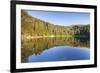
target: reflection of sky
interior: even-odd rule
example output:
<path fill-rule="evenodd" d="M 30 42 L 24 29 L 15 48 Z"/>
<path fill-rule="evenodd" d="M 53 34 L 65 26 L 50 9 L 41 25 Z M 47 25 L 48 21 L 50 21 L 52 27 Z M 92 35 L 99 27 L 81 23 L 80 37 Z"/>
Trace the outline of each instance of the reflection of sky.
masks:
<path fill-rule="evenodd" d="M 28 62 L 41 62 L 54 61 L 66 61 L 70 60 L 68 61 L 73 60 L 89 60 L 90 58 L 90 52 L 89 48 L 78 48 L 67 46 L 61 46 L 57 47 L 57 46 L 52 48 L 48 48 L 50 49 L 44 51 L 39 55 L 34 55 L 34 54 L 30 56 L 27 58 Z"/>
<path fill-rule="evenodd" d="M 36 11 L 32 10 L 31 12 L 31 10 L 27 10 L 28 14 L 34 17 L 36 17 L 42 20 L 48 21 L 48 22 L 61 25 L 66 25 L 79 24 L 89 24 L 90 22 L 90 14 L 89 13 L 85 13 L 73 12 L 55 12 L 51 11 L 53 12 L 47 11 Z"/>

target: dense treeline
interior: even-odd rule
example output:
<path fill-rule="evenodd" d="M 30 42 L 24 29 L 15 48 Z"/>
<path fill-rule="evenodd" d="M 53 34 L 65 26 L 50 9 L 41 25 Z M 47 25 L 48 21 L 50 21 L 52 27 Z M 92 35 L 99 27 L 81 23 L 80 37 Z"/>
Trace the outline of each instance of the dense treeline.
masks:
<path fill-rule="evenodd" d="M 35 17 L 30 16 L 28 13 L 22 10 L 21 13 L 21 38 L 22 36 L 21 43 L 21 62 L 27 62 L 26 59 L 27 61 L 27 57 L 33 54 L 37 55 L 41 54 L 44 50 L 47 50 L 52 47 L 57 46 L 63 46 L 67 45 L 75 47 L 90 47 L 90 38 L 89 40 L 90 32 L 90 26 L 89 24 L 85 25 L 87 24 L 83 25 L 78 25 L 62 26 L 53 24 L 43 20 L 39 19 Z M 49 36 L 54 38 L 38 38 L 39 36 L 46 37 L 46 36 L 49 37 Z M 35 39 L 28 39 L 27 41 L 28 36 L 29 38 L 33 37 L 34 38 L 35 36 Z"/>
<path fill-rule="evenodd" d="M 75 37 L 79 36 L 83 37 L 81 36 L 89 37 L 90 33 L 89 35 L 90 31 L 90 25 L 89 24 L 85 25 L 77 25 L 65 26 L 55 25 L 46 21 L 41 20 L 37 18 L 31 16 L 26 12 L 22 10 L 21 13 L 21 32 L 22 38 L 32 37 L 30 36 L 34 37 L 37 36 L 75 36 L 73 37 L 77 36 Z"/>

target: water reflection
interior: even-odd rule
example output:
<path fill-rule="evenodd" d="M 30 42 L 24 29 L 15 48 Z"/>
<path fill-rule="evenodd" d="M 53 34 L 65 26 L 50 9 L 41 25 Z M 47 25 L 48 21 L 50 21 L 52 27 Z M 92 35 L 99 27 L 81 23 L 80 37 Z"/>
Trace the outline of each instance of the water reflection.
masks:
<path fill-rule="evenodd" d="M 89 48 L 90 46 L 89 38 L 83 37 L 85 38 L 71 38 L 73 37 L 68 38 L 60 37 L 56 38 L 52 37 L 54 38 L 36 38 L 28 40 L 25 40 L 21 42 L 21 61 L 23 62 L 27 62 L 27 58 L 32 55 L 36 56 L 41 55 L 43 51 L 49 50 L 51 48 L 57 46 L 55 47 L 61 46 L 65 46 L 80 47 L 85 47 Z"/>
<path fill-rule="evenodd" d="M 59 46 L 55 47 L 49 48 L 49 50 L 46 50 L 41 53 L 41 55 L 37 55 L 37 56 L 34 54 L 30 56 L 27 58 L 26 57 L 26 62 L 43 62 L 56 61 L 66 61 L 79 60 L 89 60 L 90 58 L 90 53 L 89 49 L 85 48 L 81 48 L 66 46 Z"/>

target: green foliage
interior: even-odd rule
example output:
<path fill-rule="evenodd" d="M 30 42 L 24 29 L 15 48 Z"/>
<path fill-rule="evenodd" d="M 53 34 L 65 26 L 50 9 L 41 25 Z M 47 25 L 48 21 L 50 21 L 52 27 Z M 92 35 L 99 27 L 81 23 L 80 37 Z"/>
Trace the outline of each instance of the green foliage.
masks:
<path fill-rule="evenodd" d="M 64 37 L 68 36 L 81 37 L 85 36 L 83 37 L 89 37 L 90 33 L 90 25 L 89 24 L 85 25 L 77 25 L 65 26 L 55 25 L 51 23 L 38 19 L 29 15 L 28 14 L 28 13 L 22 10 L 21 13 L 21 31 L 22 39 L 25 39 L 30 36 L 30 37 L 45 36 L 60 36 L 58 35 L 62 36 L 66 36 Z"/>
<path fill-rule="evenodd" d="M 89 40 L 90 32 L 90 26 L 89 24 L 85 25 L 77 25 L 65 26 L 55 25 L 51 23 L 38 19 L 29 15 L 28 14 L 28 13 L 22 10 L 21 13 L 21 61 L 24 62 L 25 62 L 26 58 L 27 57 L 33 54 L 37 55 L 42 53 L 45 50 L 49 49 L 50 47 L 57 46 L 67 45 L 75 47 L 90 47 L 90 38 Z"/>

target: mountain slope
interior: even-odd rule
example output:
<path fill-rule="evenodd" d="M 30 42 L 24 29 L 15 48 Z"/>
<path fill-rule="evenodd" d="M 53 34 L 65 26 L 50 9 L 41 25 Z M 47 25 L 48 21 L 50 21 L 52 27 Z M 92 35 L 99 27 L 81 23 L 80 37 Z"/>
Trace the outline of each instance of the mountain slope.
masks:
<path fill-rule="evenodd" d="M 31 36 L 29 37 L 33 36 L 31 37 L 44 36 L 69 36 L 67 35 L 73 36 L 77 36 L 82 35 L 89 36 L 90 30 L 90 25 L 89 24 L 85 25 L 77 25 L 65 26 L 55 25 L 53 24 L 39 19 L 31 16 L 26 12 L 22 10 L 21 13 L 21 32 L 22 38 L 25 38 Z"/>

